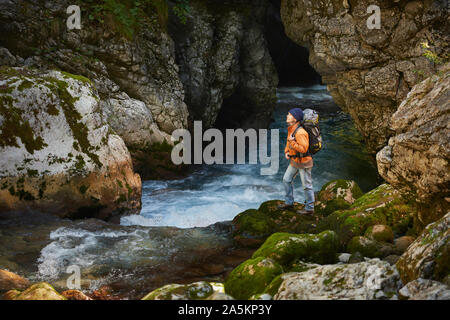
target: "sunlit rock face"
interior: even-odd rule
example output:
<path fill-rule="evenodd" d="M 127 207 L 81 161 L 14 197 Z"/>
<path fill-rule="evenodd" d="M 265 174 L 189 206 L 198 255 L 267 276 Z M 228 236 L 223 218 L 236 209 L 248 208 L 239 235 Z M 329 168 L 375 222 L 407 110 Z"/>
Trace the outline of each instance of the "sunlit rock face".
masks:
<path fill-rule="evenodd" d="M 444 30 L 447 9 L 444 2 L 432 1 L 410 1 L 406 2 L 373 0 L 352 1 L 329 0 L 325 1 L 285 0 L 281 3 L 281 15 L 286 33 L 293 41 L 310 49 L 310 63 L 319 72 L 337 104 L 345 111 L 349 112 L 355 121 L 356 126 L 363 135 L 370 151 L 374 154 L 386 145 L 389 137 L 393 133 L 389 126 L 391 117 L 413 86 L 436 71 L 436 64 L 423 56 L 426 49 L 422 43 L 428 44 L 431 50 L 441 57 L 448 49 L 448 35 Z M 369 29 L 367 23 L 373 12 L 368 12 L 369 5 L 378 5 L 381 13 L 380 29 Z"/>
<path fill-rule="evenodd" d="M 112 131 L 108 124 L 102 120 L 98 94 L 92 83 L 86 78 L 56 71 L 42 72 L 25 68 L 16 68 L 2 67 L 0 79 L 0 142 L 0 211 L 8 211 L 33 209 L 71 218 L 93 217 L 108 219 L 116 215 L 127 212 L 138 213 L 141 205 L 141 179 L 133 170 L 130 155 L 122 139 Z"/>

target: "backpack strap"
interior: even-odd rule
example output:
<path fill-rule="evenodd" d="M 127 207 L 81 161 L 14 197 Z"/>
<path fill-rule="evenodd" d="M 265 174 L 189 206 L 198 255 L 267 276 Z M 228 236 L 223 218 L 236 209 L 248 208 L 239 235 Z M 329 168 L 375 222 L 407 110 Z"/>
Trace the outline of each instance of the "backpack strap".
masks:
<path fill-rule="evenodd" d="M 309 147 L 306 153 L 301 153 L 299 152 L 292 156 L 289 157 L 291 158 L 302 158 L 307 156 L 311 156 L 311 154 L 309 152 Z M 299 124 L 292 134 L 292 135 L 295 139 L 295 135 L 297 131 L 301 128 L 303 128 L 306 132 L 306 129 L 304 127 L 302 122 L 300 121 L 299 120 Z"/>

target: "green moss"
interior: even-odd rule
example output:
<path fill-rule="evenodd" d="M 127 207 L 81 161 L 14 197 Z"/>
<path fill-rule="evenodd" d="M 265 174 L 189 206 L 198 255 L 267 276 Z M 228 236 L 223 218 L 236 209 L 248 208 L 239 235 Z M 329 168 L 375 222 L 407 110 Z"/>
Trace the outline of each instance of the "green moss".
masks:
<path fill-rule="evenodd" d="M 35 137 L 33 130 L 30 125 L 29 121 L 23 118 L 24 112 L 20 109 L 13 106 L 13 98 L 8 96 L 0 96 L 0 114 L 3 118 L 0 128 L 0 147 L 14 146 L 12 147 L 20 147 L 16 138 L 20 138 L 26 149 L 30 154 L 34 154 L 34 151 L 40 150 L 47 146 L 42 137 Z"/>
<path fill-rule="evenodd" d="M 93 162 L 100 167 L 102 166 L 98 156 L 94 152 L 93 154 L 94 148 L 90 143 L 88 139 L 88 129 L 85 124 L 81 122 L 82 117 L 75 107 L 74 105 L 79 98 L 71 95 L 68 90 L 68 86 L 67 82 L 51 77 L 45 77 L 46 85 L 60 100 L 60 104 L 68 124 L 75 140 L 74 144 L 74 148 L 88 155 Z M 77 77 L 74 74 L 70 76 Z M 68 77 L 67 72 L 65 77 Z"/>
<path fill-rule="evenodd" d="M 31 177 L 36 177 L 38 174 L 38 170 L 27 169 L 28 176 Z"/>
<path fill-rule="evenodd" d="M 47 113 L 50 115 L 56 116 L 59 115 L 59 111 L 54 104 L 48 104 L 47 107 Z"/>
<path fill-rule="evenodd" d="M 26 89 L 28 89 L 32 87 L 34 83 L 33 82 L 26 79 L 25 78 L 17 88 L 18 91 L 22 91 Z"/>
<path fill-rule="evenodd" d="M 91 80 L 81 75 L 77 75 L 62 71 L 60 71 L 66 79 L 67 78 L 75 79 L 75 80 L 83 82 L 83 83 L 92 85 L 92 84 Z"/>
<path fill-rule="evenodd" d="M 133 190 L 129 184 L 127 183 L 126 182 L 126 187 L 128 191 L 128 197 L 130 197 L 132 195 L 133 191 Z"/>
<path fill-rule="evenodd" d="M 283 275 L 284 274 L 279 274 L 281 275 L 276 276 L 266 288 L 265 287 L 264 293 L 266 293 L 272 296 L 273 297 L 278 292 L 279 288 L 283 282 L 284 281 L 282 277 Z"/>
<path fill-rule="evenodd" d="M 81 170 L 84 169 L 86 164 L 83 157 L 81 155 L 77 155 L 76 158 L 77 161 L 75 163 L 75 165 L 74 165 L 77 170 Z"/>
<path fill-rule="evenodd" d="M 232 271 L 227 278 L 224 284 L 225 292 L 236 299 L 249 299 L 252 295 L 263 293 L 265 289 L 272 281 L 276 276 L 282 273 L 282 267 L 270 259 L 266 259 L 265 257 L 258 257 L 246 261 Z"/>
<path fill-rule="evenodd" d="M 315 216 L 302 216 L 296 213 L 296 210 L 302 209 L 303 205 L 296 204 L 293 210 L 281 210 L 276 207 L 283 202 L 278 200 L 273 200 L 262 203 L 258 209 L 250 209 L 240 213 L 233 220 L 234 229 L 233 234 L 234 239 L 240 243 L 249 246 L 259 245 L 270 235 L 277 232 L 306 233 L 314 232 L 316 220 Z"/>
<path fill-rule="evenodd" d="M 274 260 L 286 269 L 290 269 L 293 262 L 298 259 L 309 262 L 313 262 L 321 264 L 334 263 L 336 260 L 336 255 L 338 247 L 337 236 L 333 231 L 325 231 L 317 235 L 311 234 L 300 234 L 278 233 L 271 235 L 257 251 L 253 254 L 252 258 L 263 257 L 267 257 Z"/>
<path fill-rule="evenodd" d="M 383 184 L 357 199 L 348 209 L 335 211 L 318 223 L 318 230 L 334 230 L 338 235 L 341 246 L 345 247 L 349 240 L 355 236 L 363 235 L 367 228 L 376 224 L 382 224 L 390 226 L 398 236 L 407 232 L 406 228 L 412 224 L 412 217 L 414 216 L 416 209 L 389 185 Z"/>
<path fill-rule="evenodd" d="M 314 209 L 316 214 L 320 215 L 325 217 L 336 211 L 345 209 L 350 208 L 351 204 L 343 199 L 339 198 L 324 202 L 323 205 L 320 204 L 316 206 L 315 207 Z"/>

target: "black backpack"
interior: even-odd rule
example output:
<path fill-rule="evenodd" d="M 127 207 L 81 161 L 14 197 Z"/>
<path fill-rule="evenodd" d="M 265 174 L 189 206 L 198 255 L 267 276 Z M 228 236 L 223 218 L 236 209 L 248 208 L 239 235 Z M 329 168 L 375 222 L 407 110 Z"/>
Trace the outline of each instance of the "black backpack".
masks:
<path fill-rule="evenodd" d="M 319 123 L 319 117 L 316 111 L 309 109 L 304 109 L 304 116 L 303 121 L 301 121 L 299 126 L 295 129 L 292 135 L 295 137 L 295 135 L 298 129 L 302 128 L 308 133 L 309 141 L 309 147 L 306 153 L 297 153 L 295 157 L 302 157 L 311 156 L 319 152 L 322 148 L 322 137 L 320 132 Z"/>

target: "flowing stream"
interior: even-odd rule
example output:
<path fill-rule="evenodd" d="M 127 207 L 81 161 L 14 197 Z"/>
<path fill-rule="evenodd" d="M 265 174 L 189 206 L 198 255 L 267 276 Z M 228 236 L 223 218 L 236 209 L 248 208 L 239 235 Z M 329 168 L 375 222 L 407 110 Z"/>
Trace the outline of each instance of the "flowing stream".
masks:
<path fill-rule="evenodd" d="M 314 188 L 317 192 L 324 183 L 338 178 L 355 180 L 365 192 L 376 186 L 376 170 L 349 116 L 339 111 L 323 85 L 307 88 L 279 88 L 278 93 L 278 102 L 270 128 L 280 128 L 280 166 L 277 175 L 260 176 L 260 165 L 210 165 L 198 166 L 190 176 L 184 179 L 168 181 L 143 181 L 142 214 L 122 217 L 120 226 L 92 219 L 72 221 L 35 213 L 12 213 L 0 217 L 0 267 L 16 272 L 34 281 L 49 281 L 61 290 L 67 289 L 66 280 L 71 274 L 66 268 L 73 265 L 81 271 L 81 288 L 93 290 L 107 284 L 121 298 L 139 298 L 155 288 L 173 282 L 186 283 L 203 279 L 221 281 L 226 273 L 248 257 L 252 252 L 234 249 L 230 236 L 230 222 L 235 215 L 249 208 L 257 208 L 262 202 L 272 199 L 283 199 L 282 177 L 288 164 L 283 155 L 287 131 L 285 123 L 286 114 L 290 108 L 297 106 L 304 108 L 315 107 L 319 112 L 325 148 L 314 157 L 313 180 Z M 304 200 L 300 179 L 295 180 L 295 198 L 299 203 Z"/>

